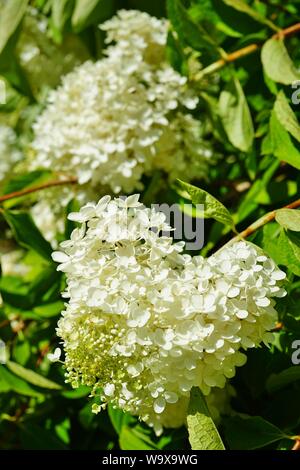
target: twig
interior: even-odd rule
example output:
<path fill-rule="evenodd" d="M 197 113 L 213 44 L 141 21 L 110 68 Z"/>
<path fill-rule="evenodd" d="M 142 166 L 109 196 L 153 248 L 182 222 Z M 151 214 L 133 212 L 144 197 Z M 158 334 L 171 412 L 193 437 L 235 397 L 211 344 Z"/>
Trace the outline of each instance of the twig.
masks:
<path fill-rule="evenodd" d="M 253 233 L 266 224 L 274 220 L 276 215 L 276 210 L 273 210 L 263 216 L 240 233 L 235 237 L 234 236 L 234 240 L 241 238 L 246 238 L 253 234 Z M 295 209 L 299 207 L 300 207 L 300 199 L 297 200 L 283 207 L 285 209 Z"/>
<path fill-rule="evenodd" d="M 276 323 L 275 327 L 270 331 L 272 332 L 276 332 L 280 331 L 284 328 L 284 324 L 281 322 L 276 322 Z"/>
<path fill-rule="evenodd" d="M 230 245 L 235 242 L 239 241 L 250 236 L 251 235 L 266 224 L 274 220 L 276 216 L 276 211 L 280 209 L 276 209 L 266 214 L 260 218 L 244 230 L 236 235 L 232 238 L 226 243 L 221 246 L 217 251 L 218 252 L 222 251 L 226 247 Z M 283 207 L 283 209 L 295 209 L 300 207 L 300 199 L 299 199 Z"/>
<path fill-rule="evenodd" d="M 78 182 L 77 178 L 73 177 L 71 178 L 62 180 L 50 181 L 37 186 L 25 189 L 8 194 L 1 196 L 0 197 L 0 203 L 12 199 L 22 197 L 29 194 L 42 190 L 48 189 L 49 188 L 58 186 L 75 184 Z"/>
<path fill-rule="evenodd" d="M 226 64 L 231 63 L 256 51 L 262 47 L 263 43 L 261 44 L 254 43 L 244 47 L 238 50 L 231 53 L 227 54 L 226 58 L 224 57 L 211 64 L 202 70 L 197 73 L 192 79 L 195 81 L 201 80 L 203 76 L 211 74 L 224 67 Z M 297 23 L 289 27 L 278 32 L 271 37 L 274 39 L 281 39 L 296 33 L 300 31 L 300 23 Z"/>
<path fill-rule="evenodd" d="M 300 451 L 300 436 L 296 436 L 295 441 L 295 443 L 291 450 L 293 450 Z"/>

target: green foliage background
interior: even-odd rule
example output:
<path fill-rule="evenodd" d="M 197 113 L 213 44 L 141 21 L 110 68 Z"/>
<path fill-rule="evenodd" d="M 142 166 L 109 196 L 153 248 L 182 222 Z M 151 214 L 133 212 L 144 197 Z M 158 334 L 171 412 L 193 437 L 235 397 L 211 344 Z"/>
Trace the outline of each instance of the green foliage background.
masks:
<path fill-rule="evenodd" d="M 43 107 L 47 91 L 58 84 L 61 75 L 68 72 L 75 64 L 63 61 L 67 51 L 73 51 L 78 64 L 90 57 L 95 60 L 101 58 L 104 38 L 97 25 L 114 14 L 120 8 L 137 8 L 158 16 L 168 16 L 172 25 L 168 42 L 168 57 L 174 68 L 194 81 L 200 100 L 200 107 L 211 120 L 211 137 L 220 160 L 211 170 L 209 183 L 194 182 L 219 200 L 230 212 L 231 216 L 225 211 L 225 220 L 214 220 L 212 199 L 205 199 L 212 218 L 206 222 L 206 244 L 201 254 L 208 255 L 229 239 L 232 223 L 240 231 L 269 211 L 286 205 L 299 197 L 300 171 L 300 142 L 299 107 L 296 81 L 300 79 L 300 33 L 272 36 L 300 22 L 300 0 L 253 0 L 88 0 L 0 0 L 0 76 L 7 82 L 8 102 L 0 107 L 0 123 L 7 123 L 14 127 L 25 143 L 31 140 L 31 126 L 37 114 Z M 9 361 L 0 367 L 0 449 L 190 449 L 186 428 L 167 431 L 159 438 L 134 418 L 112 409 L 93 416 L 87 386 L 73 391 L 65 384 L 61 365 L 50 365 L 46 356 L 57 344 L 55 326 L 63 306 L 60 294 L 65 281 L 51 260 L 51 246 L 45 241 L 28 214 L 27 208 L 31 198 L 12 199 L 1 206 L 0 234 L 2 252 L 8 244 L 21 245 L 26 251 L 25 262 L 30 268 L 25 276 L 1 276 L 0 289 L 4 304 L 0 308 L 0 336 L 9 348 Z M 234 414 L 222 420 L 219 431 L 227 449 L 291 449 L 300 430 L 300 367 L 291 363 L 293 341 L 300 339 L 300 231 L 299 214 L 279 213 L 275 219 L 254 233 L 249 239 L 265 250 L 287 273 L 288 296 L 279 302 L 279 324 L 273 346 L 248 351 L 248 363 L 239 370 L 231 382 L 236 391 L 231 404 Z M 50 24 L 51 37 L 38 37 L 43 55 L 43 67 L 38 75 L 20 65 L 19 45 L 26 40 L 26 12 L 31 3 Z M 186 187 L 181 182 L 170 188 L 161 175 L 158 187 L 155 180 L 147 183 L 144 198 L 148 202 L 186 202 Z M 30 187 L 52 177 L 47 172 L 36 172 L 11 178 L 0 185 L 0 195 Z M 257 45 L 255 52 L 232 61 L 230 54 L 253 44 Z M 8 226 L 13 230 L 14 242 L 4 238 Z M 204 196 L 194 188 L 190 194 L 198 199 Z M 67 222 L 65 237 L 73 228 Z"/>

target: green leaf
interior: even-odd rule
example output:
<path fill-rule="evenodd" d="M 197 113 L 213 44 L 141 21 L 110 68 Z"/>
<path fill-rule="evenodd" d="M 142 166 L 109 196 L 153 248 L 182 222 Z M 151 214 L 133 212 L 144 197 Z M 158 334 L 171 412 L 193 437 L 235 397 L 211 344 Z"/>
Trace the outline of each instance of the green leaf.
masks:
<path fill-rule="evenodd" d="M 108 407 L 108 414 L 112 424 L 117 434 L 120 435 L 120 434 L 122 430 L 123 426 L 127 426 L 131 423 L 134 422 L 134 418 L 130 415 L 119 409 L 113 408 L 111 404 Z"/>
<path fill-rule="evenodd" d="M 279 235 L 277 238 L 271 237 L 269 232 L 271 229 L 271 224 L 269 224 L 264 227 L 263 234 L 263 247 L 266 252 L 272 257 L 277 264 L 283 265 L 288 267 L 290 271 L 300 277 L 300 241 L 293 233 L 280 228 Z"/>
<path fill-rule="evenodd" d="M 296 381 L 300 381 L 300 367 L 298 366 L 293 366 L 284 370 L 277 374 L 271 374 L 266 383 L 266 387 L 269 393 L 272 393 L 277 391 Z"/>
<path fill-rule="evenodd" d="M 29 359 L 31 355 L 31 349 L 29 341 L 21 341 L 23 342 L 19 342 L 14 346 L 12 354 L 13 359 L 19 363 L 25 366 L 26 363 Z"/>
<path fill-rule="evenodd" d="M 27 188 L 33 187 L 45 180 L 52 174 L 48 171 L 42 170 L 36 170 L 38 171 L 29 172 L 15 175 L 11 178 L 8 181 L 4 186 L 2 192 L 4 195 L 12 193 Z"/>
<path fill-rule="evenodd" d="M 285 129 L 287 131 L 300 143 L 300 126 L 298 122 L 297 118 L 290 106 L 286 97 L 282 90 L 278 93 L 274 107 L 274 111 L 278 120 L 282 125 Z"/>
<path fill-rule="evenodd" d="M 189 437 L 190 444 L 193 450 L 226 450 L 217 429 L 211 417 L 204 397 L 199 388 L 193 387 L 191 391 L 187 420 Z"/>
<path fill-rule="evenodd" d="M 44 377 L 29 369 L 27 369 L 20 365 L 12 361 L 8 361 L 6 365 L 10 370 L 12 372 L 24 380 L 36 386 L 53 390 L 61 390 L 62 387 L 58 384 Z"/>
<path fill-rule="evenodd" d="M 276 114 L 274 109 L 271 114 L 270 122 L 269 137 L 270 149 L 272 152 L 278 159 L 286 162 L 295 168 L 300 169 L 300 153 L 294 145 L 288 132 L 287 132 L 279 121 Z"/>
<path fill-rule="evenodd" d="M 275 426 L 261 417 L 259 416 L 243 418 L 238 416 L 232 417 L 224 420 L 224 430 L 227 441 L 231 450 L 251 450 L 264 447 L 272 443 L 288 437 L 285 433 Z"/>
<path fill-rule="evenodd" d="M 167 41 L 166 56 L 168 60 L 174 69 L 183 75 L 187 75 L 188 71 L 185 54 L 180 42 L 173 31 L 169 31 Z"/>
<path fill-rule="evenodd" d="M 80 399 L 87 396 L 91 393 L 91 388 L 87 386 L 82 385 L 76 389 L 62 391 L 61 395 L 66 398 L 69 399 L 75 400 Z M 88 406 L 91 407 L 91 406 L 88 402 Z"/>
<path fill-rule="evenodd" d="M 169 18 L 173 25 L 181 40 L 185 41 L 187 44 L 196 50 L 210 49 L 216 50 L 217 46 L 214 40 L 202 26 L 198 23 L 194 22 L 186 9 L 183 5 L 181 0 L 167 0 L 167 6 L 168 14 Z"/>
<path fill-rule="evenodd" d="M 32 303 L 35 305 L 43 303 L 49 292 L 52 293 L 53 287 L 58 283 L 61 278 L 61 273 L 57 271 L 56 267 L 53 263 L 43 269 L 41 273 L 36 276 L 33 281 L 29 286 L 28 293 L 28 297 L 32 299 Z M 58 287 L 57 294 L 57 298 L 60 298 L 60 293 Z"/>
<path fill-rule="evenodd" d="M 217 0 L 197 0 L 197 2 L 191 5 L 189 12 L 194 21 L 203 25 L 206 29 L 210 31 L 210 35 L 214 38 L 217 43 L 221 42 L 223 40 L 224 34 L 228 36 L 237 37 L 242 37 L 242 34 L 236 24 L 233 24 L 232 19 L 225 16 L 225 19 L 223 16 L 224 5 L 221 5 L 221 9 Z M 225 9 L 229 9 L 226 6 Z"/>
<path fill-rule="evenodd" d="M 0 394 L 2 393 L 6 393 L 10 391 L 11 391 L 11 387 L 9 383 L 5 378 L 2 373 L 3 372 L 1 371 L 6 369 L 0 365 Z"/>
<path fill-rule="evenodd" d="M 178 179 L 176 182 L 176 186 L 183 194 L 181 195 L 185 197 L 184 193 L 187 193 L 193 204 L 204 204 L 203 218 L 212 218 L 225 225 L 228 225 L 234 228 L 234 223 L 231 215 L 227 208 L 213 196 L 204 190 L 190 184 L 184 182 Z"/>
<path fill-rule="evenodd" d="M 1 295 L 5 303 L 17 308 L 26 309 L 30 309 L 32 305 L 31 299 L 28 298 L 28 290 L 27 286 L 20 277 L 6 276 L 0 277 L 0 289 Z"/>
<path fill-rule="evenodd" d="M 289 242 L 289 245 L 291 248 L 295 257 L 296 257 L 298 261 L 299 267 L 300 269 L 300 236 L 297 234 L 299 233 L 295 233 L 292 231 L 288 230 L 284 232 Z"/>
<path fill-rule="evenodd" d="M 34 187 L 47 181 L 51 173 L 48 171 L 35 171 L 27 173 L 14 175 L 4 186 L 3 191 L 3 195 L 9 194 L 20 191 L 24 189 L 28 189 Z M 5 209 L 10 209 L 15 206 L 19 205 L 28 198 L 28 194 L 23 196 L 14 198 L 8 200 L 3 203 Z"/>
<path fill-rule="evenodd" d="M 33 310 L 36 314 L 43 318 L 51 318 L 57 316 L 61 313 L 64 308 L 64 304 L 61 300 L 56 302 L 47 304 L 35 307 Z"/>
<path fill-rule="evenodd" d="M 243 0 L 222 0 L 225 4 L 229 6 L 242 13 L 244 13 L 249 16 L 256 21 L 266 25 L 270 27 L 272 29 L 276 31 L 280 28 L 277 28 L 275 24 L 263 16 L 257 11 L 249 5 Z"/>
<path fill-rule="evenodd" d="M 113 14 L 114 8 L 114 0 L 76 0 L 75 8 L 71 20 L 74 31 L 78 33 L 91 24 L 95 24 L 100 23 Z"/>
<path fill-rule="evenodd" d="M 10 372 L 6 367 L 0 365 L 0 391 L 5 385 L 6 391 L 10 390 L 18 394 L 27 396 L 31 397 L 40 398 L 44 396 L 32 387 L 25 381 Z"/>
<path fill-rule="evenodd" d="M 279 39 L 271 38 L 263 45 L 261 53 L 261 58 L 264 70 L 268 77 L 276 82 L 281 83 L 285 85 L 289 85 L 296 81 L 300 79 L 300 74 L 297 70 L 292 61 L 284 44 L 283 40 Z"/>
<path fill-rule="evenodd" d="M 34 223 L 33 219 L 28 213 L 20 211 L 7 211 L 6 209 L 3 213 L 6 220 L 10 226 L 13 232 L 16 239 L 20 245 L 28 249 L 32 249 L 49 262 L 52 262 L 51 257 L 52 252 L 52 248 L 49 242 L 45 240 L 41 233 Z"/>
<path fill-rule="evenodd" d="M 225 130 L 229 140 L 235 147 L 242 151 L 247 152 L 252 146 L 254 138 L 254 129 L 252 119 L 246 99 L 243 90 L 239 81 L 235 76 L 226 89 L 221 92 L 219 102 L 219 113 Z"/>
<path fill-rule="evenodd" d="M 68 19 L 70 18 L 74 8 L 75 0 L 52 0 L 52 19 L 53 25 L 59 32 L 63 31 L 65 25 Z"/>
<path fill-rule="evenodd" d="M 140 426 L 130 427 L 126 425 L 122 426 L 121 433 L 119 439 L 120 446 L 121 450 L 154 450 L 158 448 L 147 435 L 143 432 L 143 428 Z"/>
<path fill-rule="evenodd" d="M 295 209 L 282 209 L 276 210 L 275 220 L 283 227 L 292 231 L 300 232 L 300 211 Z"/>
<path fill-rule="evenodd" d="M 1 9 L 0 24 L 0 54 L 1 54 L 7 43 L 10 38 L 16 30 L 22 19 L 25 13 L 28 4 L 28 0 L 10 0 L 5 2 Z"/>

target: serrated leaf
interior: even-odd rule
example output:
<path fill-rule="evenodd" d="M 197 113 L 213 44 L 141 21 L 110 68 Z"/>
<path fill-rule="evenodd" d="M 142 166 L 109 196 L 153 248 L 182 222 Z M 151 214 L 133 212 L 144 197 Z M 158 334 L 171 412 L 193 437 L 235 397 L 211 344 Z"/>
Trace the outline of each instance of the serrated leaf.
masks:
<path fill-rule="evenodd" d="M 204 207 L 203 218 L 212 218 L 225 225 L 228 225 L 234 228 L 234 223 L 232 217 L 230 213 L 224 205 L 213 196 L 204 190 L 190 184 L 184 182 L 178 179 L 176 183 L 176 187 L 184 193 L 187 193 L 191 200 L 193 204 L 202 204 L 206 207 Z"/>
<path fill-rule="evenodd" d="M 276 210 L 275 220 L 283 227 L 286 229 L 293 231 L 300 232 L 300 211 L 295 209 L 282 209 Z"/>
<path fill-rule="evenodd" d="M 187 419 L 189 438 L 190 443 L 193 450 L 226 450 L 217 429 L 211 417 L 204 397 L 199 388 L 193 387 L 191 391 Z"/>
<path fill-rule="evenodd" d="M 271 374 L 266 383 L 266 387 L 269 393 L 272 393 L 277 391 L 296 381 L 300 381 L 300 367 L 298 366 L 292 366 L 276 374 Z"/>
<path fill-rule="evenodd" d="M 244 418 L 237 416 L 232 417 L 224 420 L 224 430 L 226 438 L 229 444 L 230 449 L 235 450 L 251 450 L 261 448 L 287 437 L 288 437 L 284 432 L 269 422 L 258 416 Z"/>
<path fill-rule="evenodd" d="M 28 0 L 10 0 L 5 2 L 1 9 L 0 24 L 0 54 L 1 54 L 7 43 L 10 38 L 16 30 L 22 19 L 25 13 L 28 4 Z"/>
<path fill-rule="evenodd" d="M 300 153 L 293 143 L 289 134 L 278 120 L 278 119 L 274 109 L 271 114 L 270 123 L 269 136 L 272 153 L 279 159 L 286 162 L 295 168 L 300 169 Z"/>
<path fill-rule="evenodd" d="M 254 129 L 252 119 L 246 99 L 242 88 L 238 79 L 234 77 L 225 90 L 221 91 L 219 102 L 219 113 L 225 130 L 229 140 L 234 146 L 242 151 L 246 152 L 251 148 L 254 138 Z"/>
<path fill-rule="evenodd" d="M 287 99 L 282 89 L 278 94 L 275 103 L 274 107 L 274 111 L 278 120 L 287 131 L 300 143 L 300 126 L 296 116 L 289 104 Z"/>
<path fill-rule="evenodd" d="M 33 385 L 43 388 L 54 390 L 61 390 L 62 388 L 60 385 L 38 374 L 32 370 L 24 368 L 24 367 L 14 362 L 8 361 L 6 365 L 10 371 L 27 382 L 31 383 Z"/>
<path fill-rule="evenodd" d="M 276 82 L 284 84 L 289 85 L 296 81 L 300 79 L 300 74 L 297 70 L 290 57 L 284 43 L 282 39 L 271 38 L 263 45 L 261 53 L 261 58 L 265 73 L 267 74 L 267 76 Z"/>
<path fill-rule="evenodd" d="M 198 23 L 194 22 L 186 9 L 183 5 L 181 0 L 168 0 L 167 3 L 168 16 L 180 38 L 186 42 L 189 45 L 196 50 L 211 49 L 217 50 L 217 46 L 214 40 L 202 26 Z"/>
<path fill-rule="evenodd" d="M 49 242 L 45 240 L 41 233 L 34 223 L 33 219 L 27 212 L 17 211 L 9 211 L 5 210 L 3 214 L 7 222 L 10 226 L 13 232 L 16 239 L 20 245 L 28 249 L 32 249 L 49 262 L 52 262 L 51 257 L 52 252 L 52 248 Z"/>
<path fill-rule="evenodd" d="M 278 29 L 275 24 L 263 16 L 257 11 L 245 2 L 246 1 L 240 0 L 222 0 L 225 4 L 229 6 L 242 13 L 246 14 L 256 21 L 266 25 L 270 27 L 272 29 L 276 31 L 278 30 Z"/>

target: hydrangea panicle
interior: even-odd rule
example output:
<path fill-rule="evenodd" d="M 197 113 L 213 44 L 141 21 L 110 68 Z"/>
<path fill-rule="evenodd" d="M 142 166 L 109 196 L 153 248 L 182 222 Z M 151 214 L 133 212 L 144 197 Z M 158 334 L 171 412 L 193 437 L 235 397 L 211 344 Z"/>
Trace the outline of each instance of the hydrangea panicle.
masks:
<path fill-rule="evenodd" d="M 184 243 L 173 243 L 172 237 L 160 236 L 160 231 L 167 229 L 164 215 L 142 205 L 134 194 L 126 199 L 105 197 L 96 204 L 88 204 L 69 218 L 82 224 L 72 232 L 71 239 L 61 243 L 61 251 L 53 253 L 53 259 L 59 263 L 58 269 L 66 273 L 68 284 L 63 296 L 69 300 L 58 324 L 57 332 L 64 344 L 67 381 L 77 388 L 81 383 L 93 386 L 93 394 L 100 394 L 102 401 L 138 416 L 160 433 L 165 423 L 178 425 L 176 409 L 178 403 L 188 399 L 191 388 L 197 385 L 207 396 L 214 387 L 224 388 L 227 380 L 235 375 L 235 368 L 244 364 L 247 356 L 241 351 L 271 341 L 273 335 L 268 331 L 273 328 L 277 317 L 274 298 L 286 295 L 280 283 L 285 275 L 271 259 L 261 253 L 256 246 L 243 241 L 232 243 L 207 259 L 200 256 L 192 257 L 183 253 Z"/>
<path fill-rule="evenodd" d="M 63 77 L 61 86 L 49 93 L 46 107 L 33 126 L 34 136 L 29 166 L 31 170 L 50 168 L 59 174 L 78 177 L 80 187 L 76 195 L 82 203 L 99 200 L 99 195 L 109 193 L 118 194 L 122 192 L 127 194 L 143 189 L 142 176 L 150 175 L 156 170 L 162 170 L 171 182 L 179 176 L 186 180 L 207 178 L 208 167 L 212 159 L 211 143 L 204 138 L 207 125 L 205 119 L 196 119 L 193 114 L 198 104 L 198 98 L 185 77 L 176 72 L 168 63 L 165 56 L 167 40 L 168 24 L 166 20 L 154 18 L 143 12 L 122 10 L 113 18 L 100 26 L 107 34 L 107 47 L 104 57 L 96 62 L 87 61 Z M 59 205 L 66 205 L 74 195 L 74 188 L 68 188 L 68 193 L 61 196 Z M 50 192 L 48 200 L 52 210 L 56 210 Z M 38 209 L 35 215 L 39 227 L 44 224 L 38 222 Z"/>

